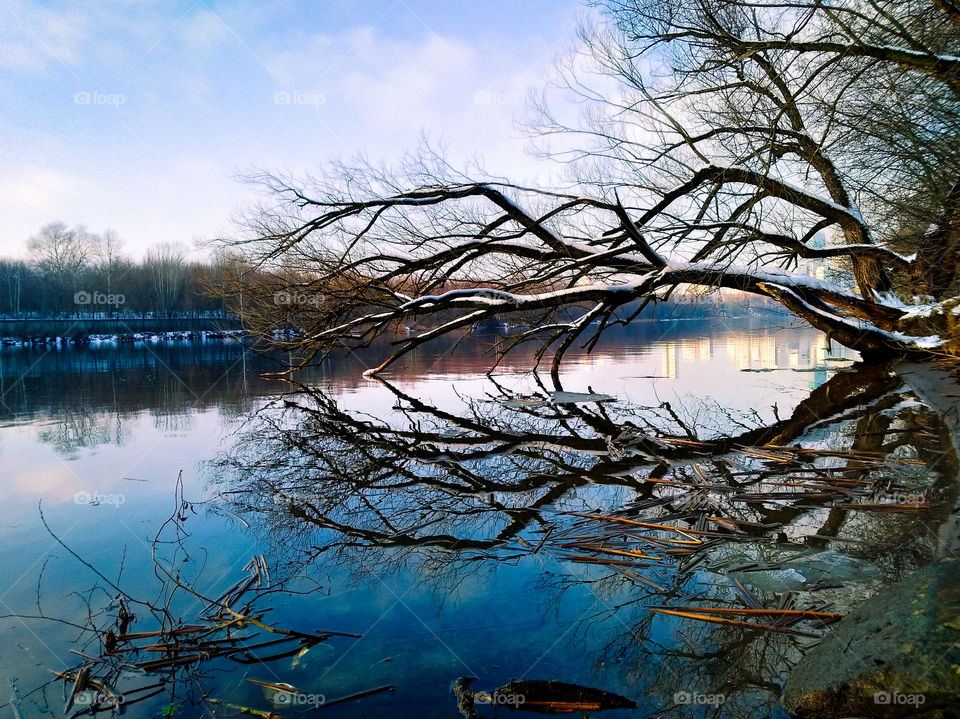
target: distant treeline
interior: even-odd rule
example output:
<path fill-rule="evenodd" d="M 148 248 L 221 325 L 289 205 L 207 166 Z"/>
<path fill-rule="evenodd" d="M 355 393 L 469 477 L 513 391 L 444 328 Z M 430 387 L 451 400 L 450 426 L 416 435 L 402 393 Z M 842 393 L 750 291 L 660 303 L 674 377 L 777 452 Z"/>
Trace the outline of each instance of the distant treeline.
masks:
<path fill-rule="evenodd" d="M 69 228 L 61 222 L 45 226 L 28 244 L 29 255 L 27 260 L 0 259 L 0 317 L 44 317 L 129 314 L 150 315 L 163 317 L 224 315 L 224 302 L 212 293 L 225 266 L 217 262 L 203 263 L 186 260 L 186 248 L 172 244 L 158 245 L 149 250 L 142 261 L 134 261 L 123 255 L 120 241 L 111 230 L 99 235 L 88 233 L 83 227 Z"/>
<path fill-rule="evenodd" d="M 259 327 L 265 332 L 294 325 L 295 316 L 320 325 L 345 321 L 338 311 L 342 293 L 336 281 L 321 282 L 313 275 L 282 266 L 271 273 L 253 266 L 236 255 L 216 255 L 208 262 L 188 261 L 186 248 L 169 243 L 152 247 L 139 262 L 123 255 L 122 245 L 112 231 L 92 235 L 82 227 L 69 228 L 61 222 L 45 226 L 28 244 L 28 260 L 0 259 L 0 318 L 53 319 L 136 316 L 157 318 L 210 317 L 238 317 L 246 327 Z M 685 298 L 680 293 L 679 300 L 649 307 L 638 317 L 646 319 L 693 319 L 760 312 L 780 306 L 759 298 L 732 293 L 725 297 Z M 623 309 L 624 316 L 629 316 L 638 308 L 632 304 Z M 438 291 L 457 289 L 460 285 L 451 283 Z M 401 288 L 409 293 L 417 294 L 416 288 Z M 526 317 L 518 316 L 513 319 L 523 322 Z"/>

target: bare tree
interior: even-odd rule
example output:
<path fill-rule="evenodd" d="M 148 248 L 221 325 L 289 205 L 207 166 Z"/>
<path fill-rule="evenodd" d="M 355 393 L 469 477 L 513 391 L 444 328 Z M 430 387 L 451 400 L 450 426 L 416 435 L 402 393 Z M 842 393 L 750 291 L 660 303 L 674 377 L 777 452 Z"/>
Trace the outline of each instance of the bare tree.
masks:
<path fill-rule="evenodd" d="M 70 306 L 69 296 L 78 291 L 80 279 L 83 272 L 89 265 L 96 241 L 82 226 L 70 229 L 64 223 L 56 222 L 44 226 L 37 235 L 29 240 L 28 248 L 45 280 L 48 292 L 52 295 L 55 307 L 61 310 Z"/>
<path fill-rule="evenodd" d="M 97 268 L 104 277 L 106 284 L 105 290 L 109 294 L 113 292 L 118 272 L 124 261 L 122 254 L 123 242 L 119 237 L 115 230 L 108 229 L 99 236 L 95 248 Z"/>
<path fill-rule="evenodd" d="M 555 85 L 585 108 L 577 120 L 566 121 L 547 90 L 531 125 L 546 154 L 569 164 L 570 182 L 562 191 L 527 187 L 452 169 L 440 154 L 424 150 L 390 172 L 365 163 L 332 165 L 322 177 L 302 183 L 269 175 L 256 177 L 277 199 L 250 218 L 248 235 L 232 240 L 258 271 L 259 285 L 243 287 L 248 309 L 260 298 L 264 329 L 276 324 L 276 290 L 307 299 L 281 314 L 301 332 L 295 342 L 311 357 L 335 347 L 363 344 L 384 333 L 396 333 L 399 347 L 374 373 L 424 342 L 495 316 L 523 314 L 531 327 L 513 340 L 536 339 L 554 350 L 554 370 L 565 350 L 581 337 L 589 347 L 605 328 L 681 287 L 732 288 L 769 297 L 847 346 L 871 356 L 950 349 L 950 311 L 957 303 L 960 242 L 960 64 L 960 18 L 953 3 L 923 0 L 847 0 L 829 4 L 816 0 L 608 0 L 599 4 L 603 21 L 581 30 L 581 51 L 561 64 Z M 800 260 L 830 261 L 848 269 L 852 282 L 828 282 L 796 271 Z M 932 295 L 936 304 L 921 323 L 904 307 L 903 296 Z M 824 231 L 833 239 L 824 248 L 811 240 Z"/>
<path fill-rule="evenodd" d="M 183 246 L 170 243 L 165 243 L 154 246 L 147 252 L 145 263 L 152 279 L 153 289 L 157 303 L 163 313 L 168 314 L 173 310 L 180 295 L 186 272 Z"/>
<path fill-rule="evenodd" d="M 212 290 L 223 284 L 219 278 L 228 267 L 219 256 L 210 263 L 185 263 L 186 249 L 179 245 L 162 245 L 147 251 L 143 260 L 135 262 L 124 253 L 124 244 L 115 231 L 109 229 L 100 234 L 90 234 L 82 227 L 68 228 L 64 223 L 53 223 L 44 227 L 28 244 L 30 256 L 27 260 L 0 259 L 0 313 L 18 315 L 26 313 L 42 315 L 69 310 L 84 312 L 115 312 L 119 307 L 128 312 L 168 313 L 174 310 L 193 313 L 223 313 L 228 306 Z M 92 293 L 106 296 L 107 304 L 76 302 L 78 294 L 92 298 Z"/>
<path fill-rule="evenodd" d="M 21 309 L 21 301 L 23 294 L 25 277 L 30 275 L 30 270 L 25 262 L 12 260 L 0 260 L 0 286 L 2 290 L 0 294 L 0 311 L 14 315 L 20 314 Z"/>

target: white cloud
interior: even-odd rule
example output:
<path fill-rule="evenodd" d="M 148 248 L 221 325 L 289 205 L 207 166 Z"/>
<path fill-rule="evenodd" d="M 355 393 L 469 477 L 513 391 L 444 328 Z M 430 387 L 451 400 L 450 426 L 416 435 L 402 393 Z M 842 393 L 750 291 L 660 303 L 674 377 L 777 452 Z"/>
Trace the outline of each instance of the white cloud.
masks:
<path fill-rule="evenodd" d="M 453 153 L 487 156 L 493 170 L 530 172 L 533 164 L 523 153 L 525 142 L 514 129 L 514 120 L 523 110 L 527 89 L 540 84 L 553 59 L 547 51 L 504 44 L 499 46 L 433 33 L 405 40 L 389 39 L 379 28 L 363 27 L 338 36 L 320 35 L 299 38 L 287 43 L 288 50 L 267 56 L 266 62 L 278 90 L 322 94 L 326 100 L 318 119 L 333 136 L 340 155 L 361 150 L 384 158 L 414 147 L 422 130 L 435 139 L 443 137 Z M 315 158 L 318 162 L 328 159 L 329 155 Z"/>
<path fill-rule="evenodd" d="M 139 254 L 147 244 L 222 233 L 230 215 L 252 192 L 232 178 L 254 168 L 303 175 L 327 160 L 360 154 L 389 162 L 417 145 L 421 131 L 449 147 L 452 164 L 480 153 L 491 171 L 525 180 L 535 172 L 512 122 L 522 111 L 526 88 L 541 85 L 559 38 L 554 32 L 529 37 L 525 29 L 503 25 L 499 16 L 477 26 L 447 18 L 432 32 L 409 18 L 401 3 L 371 26 L 373 14 L 320 9 L 308 3 L 197 5 L 188 11 L 165 4 L 118 1 L 82 5 L 82 15 L 30 7 L 22 0 L 0 0 L 0 73 L 20 90 L 13 96 L 16 113 L 0 131 L 6 163 L 0 170 L 0 206 L 5 222 L 0 255 L 18 251 L 20 243 L 52 220 L 86 224 L 92 231 L 117 228 L 132 254 Z M 65 106 L 78 90 L 124 93 L 126 101 L 120 109 Z M 23 78 L 23 69 L 50 70 L 41 77 Z M 301 93 L 285 104 L 276 101 L 277 93 Z"/>
<path fill-rule="evenodd" d="M 34 211 L 47 209 L 54 201 L 72 202 L 92 188 L 92 182 L 77 175 L 47 167 L 29 166 L 21 168 L 15 172 L 0 176 L 0 207 L 4 210 Z"/>
<path fill-rule="evenodd" d="M 463 107 L 464 98 L 471 98 L 469 79 L 476 75 L 476 52 L 464 42 L 431 34 L 416 46 L 404 47 L 386 43 L 371 32 L 364 32 L 351 39 L 352 69 L 339 78 L 336 89 L 327 96 L 328 103 L 336 103 L 342 96 L 344 109 L 353 111 L 364 124 L 376 124 L 393 132 L 404 129 L 415 130 L 437 118 L 443 112 Z M 444 116 L 444 123 L 452 119 Z"/>
<path fill-rule="evenodd" d="M 0 4 L 0 66 L 29 71 L 44 71 L 51 61 L 62 65 L 73 66 L 80 63 L 80 44 L 88 35 L 86 17 L 74 10 L 59 11 L 40 7 L 16 0 L 9 0 Z"/>
<path fill-rule="evenodd" d="M 203 55 L 213 51 L 233 36 L 231 30 L 217 14 L 205 9 L 201 9 L 180 20 L 176 26 L 176 30 L 186 49 L 191 52 Z"/>
<path fill-rule="evenodd" d="M 0 215 L 5 218 L 1 243 L 0 254 L 22 256 L 25 251 L 25 242 L 43 226 L 51 222 L 61 220 L 72 224 L 79 221 L 77 213 L 97 200 L 97 186 L 92 180 L 70 172 L 42 166 L 23 166 L 0 174 Z"/>

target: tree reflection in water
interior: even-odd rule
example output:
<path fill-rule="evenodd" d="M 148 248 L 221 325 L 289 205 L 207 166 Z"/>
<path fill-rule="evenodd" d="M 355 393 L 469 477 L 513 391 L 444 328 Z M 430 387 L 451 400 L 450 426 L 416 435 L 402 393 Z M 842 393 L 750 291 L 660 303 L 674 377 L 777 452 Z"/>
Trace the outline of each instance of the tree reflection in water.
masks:
<path fill-rule="evenodd" d="M 655 616 L 647 607 L 669 605 L 746 606 L 732 579 L 743 581 L 747 597 L 765 608 L 822 608 L 842 613 L 880 585 L 931 559 L 937 551 L 937 529 L 950 512 L 955 461 L 947 433 L 936 414 L 918 402 L 891 366 L 867 366 L 836 374 L 802 401 L 789 417 L 765 426 L 714 408 L 700 408 L 724 419 L 730 434 L 705 436 L 670 405 L 634 408 L 606 402 L 561 403 L 528 401 L 494 382 L 487 397 L 467 399 L 456 409 L 439 408 L 381 380 L 394 399 L 394 414 L 388 420 L 343 408 L 336 398 L 315 387 L 291 384 L 290 391 L 261 409 L 217 463 L 218 479 L 229 510 L 243 515 L 298 567 L 342 562 L 359 578 L 412 566 L 450 589 L 469 573 L 538 554 L 543 568 L 530 580 L 560 603 L 568 589 L 589 584 L 603 608 L 580 621 L 570 636 L 587 636 L 593 623 L 615 616 L 622 630 L 590 654 L 596 663 L 612 662 L 675 715 L 753 716 L 761 705 L 775 716 L 781 684 L 808 637 Z M 592 513 L 678 527 L 707 538 L 695 551 L 673 555 L 656 549 L 664 540 L 614 523 L 574 516 L 569 512 Z M 659 558 L 640 569 L 590 556 L 589 538 L 599 537 L 604 550 L 645 546 Z M 815 448 L 818 452 L 780 457 L 764 446 Z M 906 496 L 924 506 L 894 511 Z M 563 390 L 556 378 L 549 391 Z"/>

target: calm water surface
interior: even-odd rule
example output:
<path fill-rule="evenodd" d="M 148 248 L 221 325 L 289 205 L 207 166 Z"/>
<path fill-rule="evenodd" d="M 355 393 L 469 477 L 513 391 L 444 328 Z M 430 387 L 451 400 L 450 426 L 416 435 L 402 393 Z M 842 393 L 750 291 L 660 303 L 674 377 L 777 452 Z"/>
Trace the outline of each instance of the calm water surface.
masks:
<path fill-rule="evenodd" d="M 604 712 L 603 716 L 777 715 L 778 686 L 798 651 L 794 637 L 745 634 L 653 615 L 646 607 L 695 596 L 730 597 L 730 569 L 777 561 L 778 544 L 745 544 L 681 577 L 656 568 L 646 576 L 665 592 L 601 565 L 569 562 L 561 540 L 577 520 L 559 511 L 609 511 L 650 500 L 649 465 L 627 460 L 635 450 L 607 452 L 603 429 L 628 419 L 639 432 L 668 423 L 707 439 L 785 420 L 819 387 L 845 383 L 856 355 L 841 353 L 814 330 L 733 321 L 637 324 L 617 331 L 590 355 L 571 353 L 560 378 L 564 391 L 608 394 L 615 402 L 549 406 L 545 414 L 505 400 L 543 396 L 553 385 L 529 373 L 530 353 L 517 352 L 488 376 L 490 336 L 423 350 L 379 383 L 361 376 L 387 349 L 377 347 L 298 374 L 299 387 L 261 376 L 284 367 L 284 357 L 263 357 L 234 341 L 155 343 L 52 351 L 0 351 L 0 615 L 0 703 L 16 695 L 22 716 L 62 715 L 60 683 L 38 691 L 56 671 L 77 665 L 72 649 L 98 655 L 98 640 L 52 618 L 104 628 L 116 614 L 113 583 L 134 597 L 157 601 L 164 589 L 153 566 L 155 557 L 210 598 L 242 579 L 251 556 L 264 554 L 275 591 L 258 604 L 278 627 L 356 633 L 363 638 L 335 637 L 296 656 L 258 666 L 215 660 L 198 669 L 205 692 L 229 703 L 292 716 L 312 708 L 277 705 L 275 694 L 244 679 L 280 682 L 332 699 L 391 683 L 396 691 L 321 709 L 330 716 L 459 716 L 450 685 L 458 676 L 476 676 L 475 687 L 492 690 L 513 678 L 558 679 L 618 692 L 636 702 L 639 709 Z M 896 577 L 931 555 L 932 540 L 908 518 L 859 517 L 821 506 L 770 510 L 768 518 L 785 525 L 782 552 L 797 552 L 802 535 L 829 534 L 845 541 L 811 543 L 799 567 L 742 574 L 764 602 L 821 583 L 828 600 L 840 603 Z M 843 404 L 831 422 L 804 421 L 796 442 L 843 449 L 877 435 L 871 448 L 913 459 L 945 452 L 944 430 L 909 391 L 891 380 L 871 396 Z M 197 684 L 176 687 L 126 710 L 127 716 L 240 716 L 228 706 L 203 703 Z M 179 475 L 189 504 L 176 544 L 168 543 Z M 879 531 L 913 537 L 894 551 L 869 551 L 861 544 Z M 203 610 L 201 600 L 180 596 L 170 608 L 187 623 Z M 946 481 L 930 472 L 909 481 L 938 488 Z M 128 631 L 155 629 L 142 611 Z"/>

